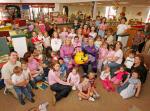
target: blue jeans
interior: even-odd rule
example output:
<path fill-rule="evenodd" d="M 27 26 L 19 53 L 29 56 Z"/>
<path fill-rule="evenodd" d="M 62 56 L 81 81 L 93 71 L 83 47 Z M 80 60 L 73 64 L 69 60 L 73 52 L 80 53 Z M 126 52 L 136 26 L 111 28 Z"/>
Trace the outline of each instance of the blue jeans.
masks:
<path fill-rule="evenodd" d="M 43 76 L 39 75 L 35 77 L 34 76 L 33 80 L 30 81 L 34 81 L 32 82 L 36 83 L 40 81 L 43 81 Z"/>
<path fill-rule="evenodd" d="M 71 86 L 64 85 L 57 83 L 54 84 L 50 86 L 51 90 L 56 92 L 55 99 L 56 97 L 56 101 L 58 101 L 64 97 L 67 97 L 68 95 L 71 91 Z"/>
<path fill-rule="evenodd" d="M 27 89 L 27 85 L 26 87 L 20 86 L 14 86 L 14 88 L 17 94 L 19 101 L 20 102 L 25 101 L 23 99 L 23 95 L 25 95 L 30 101 L 32 98 L 31 93 L 30 92 L 28 88 Z"/>

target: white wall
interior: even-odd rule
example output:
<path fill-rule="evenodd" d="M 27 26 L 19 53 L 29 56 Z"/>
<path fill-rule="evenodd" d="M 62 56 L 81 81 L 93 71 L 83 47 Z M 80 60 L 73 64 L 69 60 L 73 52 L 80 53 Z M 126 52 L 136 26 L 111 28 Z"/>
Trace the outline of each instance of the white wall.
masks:
<path fill-rule="evenodd" d="M 135 19 L 136 18 L 141 19 L 142 17 L 142 21 L 145 22 L 148 12 L 150 9 L 150 7 L 146 6 L 126 6 L 126 18 L 127 16 L 128 20 L 131 19 Z M 65 5 L 68 6 L 69 10 L 69 15 L 73 14 L 72 13 L 76 14 L 79 10 L 82 11 L 82 12 L 88 14 L 86 15 L 91 15 L 91 12 L 92 6 L 88 5 L 90 6 L 86 5 L 81 5 L 77 6 L 75 5 L 71 5 L 67 4 L 69 5 Z M 100 11 L 100 15 L 103 16 L 105 16 L 105 10 L 106 6 L 98 5 L 97 10 L 97 12 Z M 118 17 L 121 12 L 122 8 L 122 7 L 119 7 L 117 15 Z M 137 16 L 136 14 L 141 11 L 142 12 L 142 16 Z"/>

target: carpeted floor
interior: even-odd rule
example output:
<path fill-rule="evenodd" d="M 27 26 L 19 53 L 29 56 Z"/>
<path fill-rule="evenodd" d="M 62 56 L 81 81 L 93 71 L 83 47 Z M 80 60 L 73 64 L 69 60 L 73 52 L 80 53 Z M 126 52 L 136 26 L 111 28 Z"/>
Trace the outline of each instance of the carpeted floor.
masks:
<path fill-rule="evenodd" d="M 3 90 L 0 90 L 0 111 L 29 111 L 27 110 L 43 102 L 47 101 L 51 104 L 48 107 L 48 111 L 150 111 L 150 75 L 148 75 L 148 78 L 146 82 L 143 86 L 141 94 L 139 98 L 133 98 L 126 100 L 122 100 L 122 98 L 115 92 L 108 92 L 102 88 L 101 82 L 97 81 L 97 89 L 101 96 L 100 99 L 96 100 L 95 102 L 83 101 L 79 101 L 77 96 L 77 92 L 76 91 L 72 91 L 70 95 L 66 98 L 57 103 L 55 107 L 52 107 L 51 102 L 52 104 L 52 92 L 48 89 L 47 89 L 44 91 L 38 90 L 34 91 L 36 95 L 35 98 L 36 102 L 35 103 L 31 103 L 28 101 L 26 101 L 26 105 L 23 106 L 19 104 L 19 102 L 14 98 L 10 94 L 6 95 L 3 94 Z"/>

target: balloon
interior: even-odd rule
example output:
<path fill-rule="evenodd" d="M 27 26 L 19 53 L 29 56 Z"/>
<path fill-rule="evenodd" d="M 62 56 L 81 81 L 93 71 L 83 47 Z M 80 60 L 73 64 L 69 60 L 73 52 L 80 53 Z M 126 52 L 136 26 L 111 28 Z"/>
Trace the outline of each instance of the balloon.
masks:
<path fill-rule="evenodd" d="M 76 53 L 74 57 L 74 60 L 76 64 L 83 64 L 87 63 L 88 59 L 88 55 L 86 54 L 83 53 L 85 52 L 80 51 Z"/>

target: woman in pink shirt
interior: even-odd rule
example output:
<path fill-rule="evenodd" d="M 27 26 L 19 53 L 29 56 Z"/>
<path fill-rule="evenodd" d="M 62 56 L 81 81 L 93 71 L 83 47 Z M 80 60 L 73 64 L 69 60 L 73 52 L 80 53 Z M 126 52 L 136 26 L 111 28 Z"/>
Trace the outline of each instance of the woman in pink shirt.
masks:
<path fill-rule="evenodd" d="M 31 84 L 33 87 L 35 83 L 41 81 L 45 80 L 44 79 L 43 69 L 39 64 L 33 57 L 32 53 L 30 52 L 26 52 L 24 55 L 24 60 L 27 62 L 29 70 L 30 70 L 31 78 Z"/>
<path fill-rule="evenodd" d="M 52 66 L 52 68 L 49 72 L 48 76 L 48 80 L 50 87 L 52 91 L 56 92 L 55 97 L 55 101 L 52 102 L 57 102 L 58 101 L 64 97 L 67 97 L 71 90 L 71 86 L 70 83 L 66 82 L 64 82 L 64 81 L 60 79 L 60 65 L 57 63 L 53 63 Z"/>
<path fill-rule="evenodd" d="M 59 35 L 63 42 L 64 40 L 65 42 L 66 37 L 67 38 L 69 33 L 68 32 L 66 27 L 63 27 L 63 31 L 59 34 L 61 35 Z"/>
<path fill-rule="evenodd" d="M 70 39 L 66 39 L 64 45 L 61 47 L 60 52 L 60 57 L 63 58 L 64 61 L 68 68 L 69 69 L 71 69 L 73 66 L 73 60 L 74 48 L 71 44 L 71 40 Z"/>

